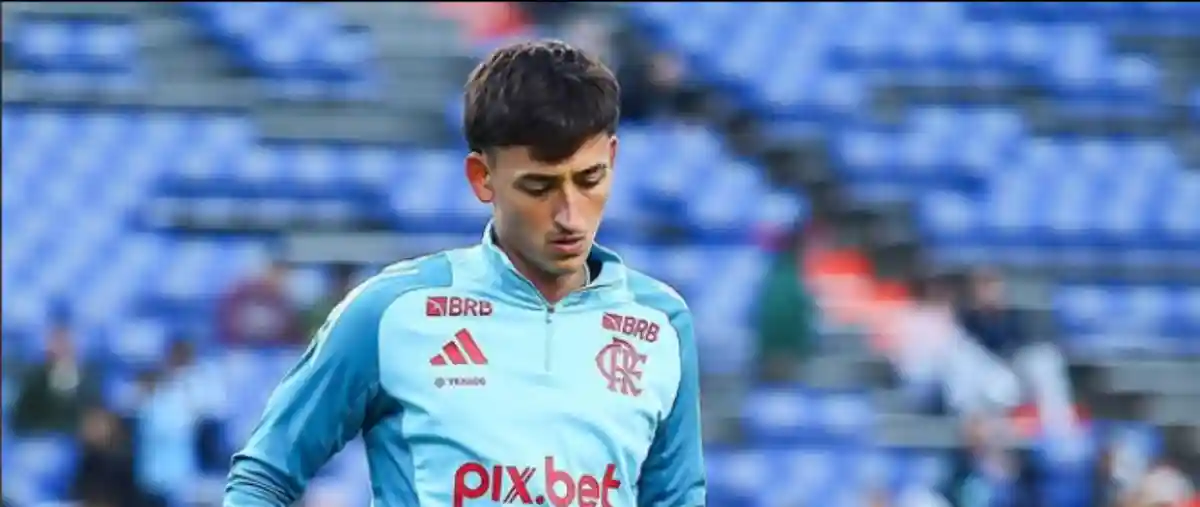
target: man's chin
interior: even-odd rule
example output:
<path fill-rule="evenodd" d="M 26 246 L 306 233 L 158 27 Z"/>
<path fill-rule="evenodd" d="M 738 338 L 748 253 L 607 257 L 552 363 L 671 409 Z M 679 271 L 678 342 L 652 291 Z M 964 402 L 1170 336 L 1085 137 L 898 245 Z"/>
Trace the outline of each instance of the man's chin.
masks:
<path fill-rule="evenodd" d="M 544 266 L 547 272 L 555 276 L 566 276 L 577 273 L 583 269 L 586 262 L 586 255 L 581 254 L 573 255 L 556 254 L 549 258 Z"/>

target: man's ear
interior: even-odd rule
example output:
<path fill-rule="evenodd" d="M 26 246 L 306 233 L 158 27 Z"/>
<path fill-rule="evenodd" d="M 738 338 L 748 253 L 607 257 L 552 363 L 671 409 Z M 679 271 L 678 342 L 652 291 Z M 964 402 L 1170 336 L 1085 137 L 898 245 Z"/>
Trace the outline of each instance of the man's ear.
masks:
<path fill-rule="evenodd" d="M 615 135 L 611 137 L 609 142 L 610 146 L 610 161 L 609 165 L 610 169 L 615 168 L 615 160 L 617 156 L 619 144 L 619 139 Z"/>
<path fill-rule="evenodd" d="M 483 203 L 492 203 L 494 196 L 494 192 L 490 178 L 491 171 L 489 167 L 485 156 L 481 153 L 473 152 L 468 154 L 465 160 L 465 173 L 473 192 L 479 201 Z"/>

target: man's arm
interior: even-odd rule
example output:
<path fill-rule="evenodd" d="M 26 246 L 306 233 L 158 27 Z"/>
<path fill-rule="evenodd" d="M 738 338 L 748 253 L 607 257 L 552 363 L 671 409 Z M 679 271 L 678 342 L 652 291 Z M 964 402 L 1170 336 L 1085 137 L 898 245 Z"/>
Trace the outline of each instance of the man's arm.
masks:
<path fill-rule="evenodd" d="M 677 394 L 671 412 L 658 428 L 642 470 L 639 482 L 638 507 L 704 507 L 706 499 L 706 475 L 702 450 L 702 435 L 700 418 L 698 360 L 693 334 L 692 316 L 685 308 L 671 314 L 671 322 L 679 335 L 681 367 L 681 375 Z"/>
<path fill-rule="evenodd" d="M 270 397 L 262 419 L 243 450 L 234 456 L 224 499 L 224 507 L 288 507 L 300 498 L 309 479 L 337 452 L 362 429 L 372 401 L 379 389 L 378 348 L 378 328 L 381 316 L 396 294 L 375 282 L 367 282 L 334 308 L 297 366 L 292 369 Z"/>

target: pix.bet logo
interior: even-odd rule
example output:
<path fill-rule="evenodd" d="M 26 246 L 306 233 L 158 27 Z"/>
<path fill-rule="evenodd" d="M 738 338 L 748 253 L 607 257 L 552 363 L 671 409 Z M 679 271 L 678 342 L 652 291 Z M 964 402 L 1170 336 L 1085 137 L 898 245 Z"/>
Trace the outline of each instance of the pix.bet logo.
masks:
<path fill-rule="evenodd" d="M 588 473 L 575 478 L 568 472 L 555 469 L 553 457 L 545 457 L 540 492 L 535 479 L 539 468 L 499 465 L 487 466 L 477 462 L 469 462 L 462 465 L 456 470 L 453 488 L 453 507 L 466 507 L 468 500 L 486 499 L 505 504 L 528 505 L 549 505 L 555 507 L 612 507 L 609 494 L 621 486 L 621 481 L 615 478 L 616 464 L 607 464 L 602 478 Z"/>

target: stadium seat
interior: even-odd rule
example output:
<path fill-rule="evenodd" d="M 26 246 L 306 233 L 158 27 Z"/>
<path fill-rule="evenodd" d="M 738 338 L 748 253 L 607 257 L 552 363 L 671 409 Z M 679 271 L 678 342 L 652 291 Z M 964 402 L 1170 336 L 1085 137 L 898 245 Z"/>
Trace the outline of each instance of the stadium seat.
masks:
<path fill-rule="evenodd" d="M 11 56 L 5 65 L 22 71 L 30 83 L 50 89 L 73 92 L 134 90 L 144 82 L 144 71 L 138 64 L 139 49 L 136 26 L 130 22 L 117 19 L 99 21 L 93 20 L 62 19 L 54 17 L 24 17 L 21 23 L 14 25 L 13 34 L 5 34 L 6 57 Z"/>
<path fill-rule="evenodd" d="M 19 25 L 19 33 L 13 36 L 13 55 L 17 64 L 25 68 L 45 72 L 60 72 L 71 71 L 90 74 L 121 73 L 133 72 L 136 68 L 137 50 L 137 40 L 134 25 L 127 23 L 74 22 L 54 19 L 34 20 L 25 21 Z"/>
<path fill-rule="evenodd" d="M 340 14 L 335 6 L 326 3 L 298 4 L 283 2 L 264 2 L 236 5 L 217 2 L 187 2 L 184 7 L 209 35 L 230 52 L 236 62 L 265 80 L 267 90 L 274 91 L 279 98 L 350 98 L 369 97 L 372 92 L 372 48 L 365 33 L 351 30 L 341 24 Z"/>

